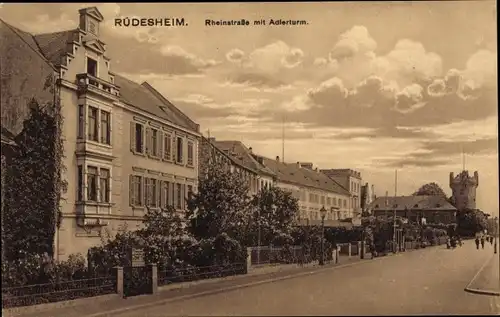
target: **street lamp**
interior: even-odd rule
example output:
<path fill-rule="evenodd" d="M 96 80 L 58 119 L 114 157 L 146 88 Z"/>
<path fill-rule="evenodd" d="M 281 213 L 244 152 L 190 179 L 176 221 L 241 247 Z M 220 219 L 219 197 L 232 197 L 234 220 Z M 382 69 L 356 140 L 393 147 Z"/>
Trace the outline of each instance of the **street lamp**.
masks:
<path fill-rule="evenodd" d="M 322 206 L 321 210 L 320 208 L 321 224 L 322 229 L 321 242 L 321 252 L 320 265 L 324 265 L 324 222 L 327 210 L 326 210 L 324 206 Z"/>

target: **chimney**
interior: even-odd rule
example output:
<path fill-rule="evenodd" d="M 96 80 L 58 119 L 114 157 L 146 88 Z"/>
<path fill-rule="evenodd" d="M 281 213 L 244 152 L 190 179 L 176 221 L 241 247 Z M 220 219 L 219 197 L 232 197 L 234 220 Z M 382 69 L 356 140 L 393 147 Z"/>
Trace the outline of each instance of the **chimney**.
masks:
<path fill-rule="evenodd" d="M 249 147 L 249 150 L 250 154 L 253 154 L 253 150 L 252 147 Z"/>
<path fill-rule="evenodd" d="M 316 166 L 315 171 L 316 172 L 318 172 L 318 168 Z"/>
<path fill-rule="evenodd" d="M 280 162 L 280 157 L 278 156 L 276 156 L 276 162 L 280 163 L 278 162 Z"/>
<path fill-rule="evenodd" d="M 300 162 L 295 163 L 297 164 L 297 168 L 301 168 Z"/>
<path fill-rule="evenodd" d="M 299 165 L 300 163 L 300 167 L 305 168 L 311 170 L 313 170 L 313 163 L 309 162 L 300 162 Z"/>

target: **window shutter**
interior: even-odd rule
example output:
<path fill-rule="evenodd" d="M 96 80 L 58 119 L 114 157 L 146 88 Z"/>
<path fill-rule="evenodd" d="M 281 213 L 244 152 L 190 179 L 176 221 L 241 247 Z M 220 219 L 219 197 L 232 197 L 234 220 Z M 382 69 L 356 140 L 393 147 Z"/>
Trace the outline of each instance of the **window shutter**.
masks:
<path fill-rule="evenodd" d="M 145 177 L 143 177 L 143 204 L 144 206 L 148 206 L 149 198 L 149 179 Z"/>
<path fill-rule="evenodd" d="M 165 208 L 166 204 L 165 185 L 165 181 L 160 181 L 160 206 L 161 208 Z"/>
<path fill-rule="evenodd" d="M 135 153 L 136 137 L 135 128 L 135 124 L 134 122 L 130 122 L 130 148 L 133 153 Z"/>
<path fill-rule="evenodd" d="M 176 189 L 176 183 L 172 182 L 171 184 L 172 190 L 172 206 L 176 209 L 177 200 Z"/>
<path fill-rule="evenodd" d="M 151 138 L 150 140 L 151 134 L 151 132 L 149 127 L 146 127 L 145 132 L 145 150 L 145 154 L 148 155 L 150 154 L 151 142 Z"/>
<path fill-rule="evenodd" d="M 159 153 L 158 151 L 158 155 L 160 158 L 164 158 L 164 139 L 165 135 L 162 131 L 158 130 L 158 146 L 157 146 Z"/>
<path fill-rule="evenodd" d="M 158 207 L 162 206 L 160 205 L 162 201 L 161 197 L 162 189 L 162 182 L 160 180 L 156 180 L 156 206 Z"/>
<path fill-rule="evenodd" d="M 173 161 L 176 162 L 177 162 L 177 140 L 175 134 L 172 134 L 171 136 L 172 140 L 171 155 Z"/>
<path fill-rule="evenodd" d="M 129 202 L 130 206 L 134 206 L 135 204 L 134 186 L 134 179 L 133 175 L 129 175 Z"/>
<path fill-rule="evenodd" d="M 184 183 L 181 187 L 182 191 L 182 196 L 181 194 L 182 200 L 182 209 L 185 210 L 186 208 L 187 197 L 186 190 L 186 186 Z"/>

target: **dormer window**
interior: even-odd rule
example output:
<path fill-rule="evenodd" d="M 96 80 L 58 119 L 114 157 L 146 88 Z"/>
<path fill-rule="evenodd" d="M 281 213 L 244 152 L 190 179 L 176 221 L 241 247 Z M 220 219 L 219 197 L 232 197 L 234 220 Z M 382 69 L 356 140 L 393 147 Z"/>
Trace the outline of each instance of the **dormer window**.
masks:
<path fill-rule="evenodd" d="M 89 26 L 88 31 L 93 34 L 96 34 L 96 26 L 94 22 L 89 22 Z"/>
<path fill-rule="evenodd" d="M 97 77 L 97 68 L 98 66 L 97 61 L 89 57 L 87 57 L 87 74 L 91 75 L 95 77 Z"/>

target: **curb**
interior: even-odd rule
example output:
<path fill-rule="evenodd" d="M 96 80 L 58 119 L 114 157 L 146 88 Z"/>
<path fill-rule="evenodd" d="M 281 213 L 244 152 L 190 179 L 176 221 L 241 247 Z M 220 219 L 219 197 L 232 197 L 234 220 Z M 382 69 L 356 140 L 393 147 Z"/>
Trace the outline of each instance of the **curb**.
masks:
<path fill-rule="evenodd" d="M 260 281 L 226 287 L 183 296 L 160 300 L 154 302 L 116 309 L 84 316 L 87 317 L 99 317 L 112 316 L 113 314 L 133 311 L 144 308 L 156 306 L 173 302 L 181 301 L 210 295 L 217 294 L 264 284 L 310 275 L 312 275 L 326 271 L 358 265 L 363 263 L 367 263 L 383 259 L 384 258 L 378 258 L 368 261 L 360 261 L 352 263 L 343 264 L 336 266 L 321 268 L 311 271 L 294 274 L 291 274 L 277 278 L 273 278 Z"/>
<path fill-rule="evenodd" d="M 485 290 L 481 289 L 471 288 L 471 286 L 476 280 L 489 263 L 493 260 L 494 256 L 490 256 L 492 257 L 488 258 L 479 270 L 468 284 L 464 289 L 464 291 L 471 293 L 483 295 L 498 296 L 500 296 L 500 292 L 496 291 Z"/>

